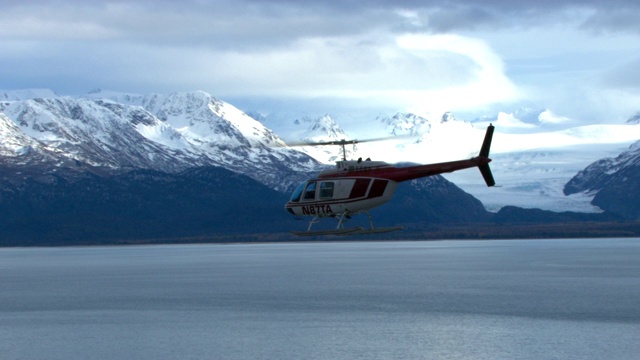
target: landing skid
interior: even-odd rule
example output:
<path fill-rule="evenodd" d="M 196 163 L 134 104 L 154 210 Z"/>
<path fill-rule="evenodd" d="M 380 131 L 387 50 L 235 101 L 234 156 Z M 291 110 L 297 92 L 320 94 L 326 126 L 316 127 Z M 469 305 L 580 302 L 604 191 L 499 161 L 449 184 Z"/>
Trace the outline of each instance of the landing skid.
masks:
<path fill-rule="evenodd" d="M 369 234 L 373 234 L 386 233 L 401 230 L 404 228 L 401 226 L 396 226 L 394 227 L 389 227 L 370 229 L 363 229 L 356 232 L 349 233 L 346 235 L 354 235 Z"/>
<path fill-rule="evenodd" d="M 291 231 L 291 234 L 298 236 L 315 236 L 334 235 L 338 236 L 343 235 L 349 235 L 360 231 L 364 231 L 365 229 L 361 227 L 355 227 L 353 228 L 347 228 L 335 229 L 325 230 L 309 231 L 311 230 L 305 231 Z"/>
<path fill-rule="evenodd" d="M 310 222 L 307 231 L 291 231 L 291 234 L 298 236 L 316 236 L 333 235 L 337 236 L 352 235 L 360 235 L 373 234 L 386 233 L 399 230 L 403 230 L 401 226 L 378 228 L 374 227 L 370 213 L 365 211 L 369 219 L 370 225 L 370 229 L 366 229 L 362 227 L 343 228 L 343 221 L 347 213 L 341 215 L 336 229 L 322 230 L 312 231 L 311 226 L 319 221 L 319 217 L 314 217 Z"/>

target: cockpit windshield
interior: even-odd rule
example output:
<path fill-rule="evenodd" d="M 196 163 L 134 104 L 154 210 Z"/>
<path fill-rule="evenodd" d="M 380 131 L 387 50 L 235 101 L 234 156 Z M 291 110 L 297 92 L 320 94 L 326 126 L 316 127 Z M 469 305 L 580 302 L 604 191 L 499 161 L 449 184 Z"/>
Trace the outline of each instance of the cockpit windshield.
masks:
<path fill-rule="evenodd" d="M 303 199 L 306 200 L 315 200 L 316 186 L 317 183 L 315 181 L 311 181 L 309 182 L 308 182 L 307 186 L 304 192 L 304 196 Z"/>
<path fill-rule="evenodd" d="M 306 182 L 304 182 L 300 184 L 293 193 L 291 197 L 290 202 L 299 202 L 302 192 L 303 191 L 306 184 Z"/>

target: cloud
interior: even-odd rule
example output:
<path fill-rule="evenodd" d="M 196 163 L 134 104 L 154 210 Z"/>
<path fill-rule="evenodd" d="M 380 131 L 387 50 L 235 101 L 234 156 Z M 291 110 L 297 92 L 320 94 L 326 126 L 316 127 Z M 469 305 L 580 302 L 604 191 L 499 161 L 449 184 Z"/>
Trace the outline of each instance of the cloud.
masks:
<path fill-rule="evenodd" d="M 59 1 L 36 0 L 32 1 L 4 1 L 0 19 L 0 88 L 49 87 L 61 93 L 79 93 L 97 87 L 136 92 L 163 92 L 201 89 L 224 98 L 342 99 L 353 103 L 449 110 L 487 108 L 490 104 L 513 103 L 525 97 L 545 108 L 550 101 L 559 115 L 589 114 L 585 104 L 613 104 L 614 93 L 633 100 L 638 63 L 640 2 L 620 0 L 541 0 L 533 2 L 461 0 L 444 2 L 433 0 L 363 1 L 237 0 L 134 1 L 126 0 L 94 1 L 75 0 Z"/>
<path fill-rule="evenodd" d="M 270 51 L 260 49 L 254 52 L 199 51 L 175 55 L 187 62 L 192 59 L 190 68 L 199 70 L 180 78 L 184 81 L 200 82 L 205 79 L 212 84 L 221 84 L 216 93 L 222 96 L 271 96 L 293 98 L 342 98 L 356 101 L 363 100 L 388 106 L 420 108 L 424 110 L 436 109 L 440 111 L 472 107 L 499 101 L 512 100 L 518 95 L 515 87 L 503 73 L 503 65 L 499 57 L 481 40 L 453 35 L 405 35 L 394 37 L 378 36 L 374 42 L 363 38 L 319 38 L 302 40 L 289 48 Z"/>
<path fill-rule="evenodd" d="M 631 61 L 615 67 L 605 73 L 602 78 L 602 86 L 609 88 L 615 88 L 638 92 L 640 95 L 640 57 Z"/>
<path fill-rule="evenodd" d="M 80 37 L 100 39 L 113 39 L 176 44 L 184 43 L 234 47 L 286 44 L 302 38 L 324 36 L 353 36 L 383 29 L 396 34 L 409 32 L 446 33 L 471 30 L 545 28 L 551 23 L 563 22 L 577 22 L 585 28 L 612 31 L 639 31 L 637 24 L 640 16 L 640 4 L 632 1 L 618 0 L 607 1 L 543 0 L 534 2 L 461 0 L 445 2 L 432 0 L 364 1 L 360 2 L 329 0 L 322 1 L 246 0 L 230 1 L 188 0 L 179 2 L 162 0 L 156 1 L 90 1 L 70 0 L 62 2 L 37 0 L 33 1 L 4 1 L 0 20 L 0 37 L 31 39 L 76 39 Z"/>
<path fill-rule="evenodd" d="M 582 28 L 600 33 L 605 32 L 624 32 L 636 34 L 640 34 L 640 28 L 638 25 L 640 22 L 640 4 L 631 1 L 622 5 L 610 4 L 606 8 L 602 8 L 592 12 L 590 16 L 582 23 Z"/>

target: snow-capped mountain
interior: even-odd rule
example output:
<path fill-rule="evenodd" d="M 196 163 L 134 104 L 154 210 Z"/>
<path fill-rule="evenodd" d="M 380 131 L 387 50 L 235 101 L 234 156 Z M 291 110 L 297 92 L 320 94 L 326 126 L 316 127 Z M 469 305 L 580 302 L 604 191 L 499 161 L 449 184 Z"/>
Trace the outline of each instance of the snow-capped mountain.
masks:
<path fill-rule="evenodd" d="M 332 164 L 336 161 L 341 160 L 343 156 L 342 149 L 335 146 L 306 146 L 304 144 L 337 141 L 351 138 L 338 123 L 334 116 L 328 113 L 314 115 L 308 114 L 293 114 L 283 113 L 266 116 L 249 112 L 255 118 L 259 118 L 265 124 L 279 134 L 280 137 L 284 139 L 286 143 L 322 162 L 328 164 Z M 357 145 L 348 145 L 345 149 L 348 157 L 351 158 L 354 153 L 357 149 Z"/>
<path fill-rule="evenodd" d="M 299 144 L 310 143 L 318 143 L 333 141 L 337 141 L 349 138 L 342 128 L 339 126 L 331 115 L 327 114 L 317 118 L 304 117 L 294 120 L 295 125 L 301 127 L 300 131 L 302 140 Z M 332 163 L 340 160 L 345 156 L 350 159 L 357 150 L 357 145 L 354 144 L 345 146 L 345 155 L 340 147 L 332 146 L 324 146 L 320 145 L 314 146 L 302 146 L 301 150 L 313 157 L 317 159 L 321 159 L 327 163 Z"/>
<path fill-rule="evenodd" d="M 406 135 L 419 137 L 430 132 L 432 124 L 429 120 L 424 117 L 411 113 L 397 113 L 390 117 L 383 117 L 376 119 L 385 127 L 387 132 L 391 135 Z"/>
<path fill-rule="evenodd" d="M 427 138 L 433 128 L 446 124 L 451 127 L 458 126 L 470 126 L 469 122 L 457 120 L 451 112 L 444 113 L 439 119 L 429 114 L 420 115 L 410 112 L 399 112 L 391 116 L 380 116 L 375 119 L 380 122 L 388 135 L 401 136 L 411 138 L 415 138 L 418 143 L 425 138 Z"/>
<path fill-rule="evenodd" d="M 285 139 L 293 141 L 287 143 L 322 142 L 347 139 L 354 140 L 385 139 L 383 141 L 363 142 L 347 147 L 347 157 L 354 159 L 359 157 L 390 162 L 415 162 L 419 163 L 432 162 L 459 156 L 465 157 L 477 150 L 467 140 L 484 134 L 484 129 L 476 129 L 468 122 L 455 119 L 451 112 L 440 116 L 433 116 L 429 114 L 417 114 L 409 112 L 399 112 L 392 115 L 370 114 L 362 114 L 355 116 L 346 114 L 336 115 L 319 114 L 315 115 L 306 114 L 299 116 L 292 114 L 272 114 L 266 117 L 264 121 Z M 341 154 L 341 148 L 322 147 L 305 147 L 301 149 L 318 160 L 329 165 L 333 164 Z M 453 136 L 461 141 L 451 141 Z"/>
<path fill-rule="evenodd" d="M 40 98 L 51 98 L 60 97 L 57 93 L 52 90 L 48 89 L 26 89 L 22 90 L 0 90 L 0 102 L 7 101 L 21 101 L 29 99 Z"/>
<path fill-rule="evenodd" d="M 621 215 L 627 218 L 634 219 L 640 219 L 640 168 L 640 140 L 627 150 L 616 157 L 605 158 L 592 163 L 572 178 L 564 187 L 564 193 L 568 195 L 579 193 L 583 193 L 593 197 L 592 203 L 601 208 Z"/>
<path fill-rule="evenodd" d="M 15 185 L 21 183 L 23 179 L 35 179 L 45 182 L 50 181 L 46 177 L 51 174 L 60 174 L 65 179 L 83 177 L 85 171 L 97 171 L 90 166 L 75 160 L 63 151 L 48 145 L 29 136 L 18 126 L 4 114 L 0 112 L 0 159 L 0 165 L 3 169 L 0 181 Z"/>
<path fill-rule="evenodd" d="M 114 171 L 137 168 L 176 172 L 195 166 L 216 165 L 247 175 L 277 190 L 284 191 L 295 185 L 306 173 L 317 168 L 318 163 L 307 155 L 285 147 L 283 142 L 271 131 L 230 104 L 218 100 L 203 92 L 181 93 L 166 95 L 153 94 L 145 96 L 102 94 L 95 92 L 84 98 L 58 97 L 45 99 L 38 98 L 5 102 L 3 123 L 5 142 L 10 143 L 14 155 L 27 148 L 52 150 L 64 158 L 96 168 L 106 168 Z M 10 150 L 6 145 L 5 152 Z"/>
<path fill-rule="evenodd" d="M 55 148 L 67 157 L 92 166 L 115 169 L 124 168 L 148 168 L 157 169 L 164 168 L 170 171 L 177 171 L 186 167 L 181 161 L 186 154 L 172 154 L 159 144 L 148 141 L 136 129 L 136 124 L 151 124 L 159 121 L 139 108 L 127 107 L 110 102 L 59 97 L 51 99 L 32 99 L 12 104 L 4 110 L 6 116 L 16 124 L 24 134 L 50 148 Z"/>
<path fill-rule="evenodd" d="M 34 151 L 43 151 L 41 144 L 28 136 L 16 125 L 7 117 L 4 114 L 0 113 L 0 137 L 3 141 L 0 144 L 0 156 L 7 157 L 15 157 L 22 156 Z"/>
<path fill-rule="evenodd" d="M 4 114 L 0 113 L 0 139 L 3 139 L 0 143 L 0 164 L 7 166 L 18 167 L 35 163 L 41 163 L 60 162 L 64 159 L 52 149 L 48 149 L 44 145 L 28 136 Z"/>
<path fill-rule="evenodd" d="M 493 170 L 498 186 L 488 189 L 475 169 L 445 175 L 446 178 L 481 200 L 489 210 L 496 211 L 507 205 L 558 211 L 602 212 L 593 199 L 596 193 L 579 191 L 564 195 L 564 185 L 588 165 L 603 157 L 615 157 L 640 138 L 640 124 L 635 115 L 623 124 L 582 125 L 547 110 L 525 109 L 468 122 L 457 119 L 450 113 L 440 115 L 399 112 L 392 115 L 374 114 L 275 114 L 250 116 L 231 105 L 200 91 L 186 93 L 138 95 L 97 90 L 80 97 L 62 97 L 49 90 L 26 91 L 0 93 L 0 129 L 3 140 L 0 146 L 1 161 L 5 164 L 49 164 L 51 172 L 62 168 L 76 170 L 90 168 L 95 171 L 115 171 L 138 168 L 177 172 L 193 166 L 216 165 L 247 175 L 275 189 L 285 191 L 308 174 L 331 164 L 341 156 L 340 148 L 328 146 L 287 148 L 281 139 L 298 142 L 377 138 L 399 135 L 397 139 L 359 144 L 347 149 L 349 158 L 368 158 L 390 162 L 429 163 L 467 158 L 477 155 L 487 125 L 492 122 L 496 128 L 491 154 Z"/>

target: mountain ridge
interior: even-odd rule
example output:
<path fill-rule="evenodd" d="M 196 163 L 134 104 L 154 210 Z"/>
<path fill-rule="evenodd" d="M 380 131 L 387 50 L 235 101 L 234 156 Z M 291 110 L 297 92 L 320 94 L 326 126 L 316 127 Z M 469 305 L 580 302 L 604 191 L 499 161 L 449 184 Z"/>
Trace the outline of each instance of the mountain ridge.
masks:
<path fill-rule="evenodd" d="M 272 132 L 231 105 L 220 101 L 203 92 L 177 93 L 166 96 L 157 94 L 136 98 L 127 95 L 130 105 L 101 97 L 99 99 L 60 97 L 49 99 L 37 98 L 3 103 L 2 134 L 11 142 L 29 143 L 23 149 L 31 148 L 41 151 L 52 151 L 67 159 L 95 168 L 104 168 L 111 171 L 145 168 L 168 172 L 179 172 L 189 167 L 213 165 L 221 166 L 249 175 L 273 188 L 285 191 L 295 186 L 307 173 L 320 165 L 317 161 L 305 154 L 285 147 L 283 142 Z M 9 149 L 3 145 L 3 151 L 8 153 Z M 157 115 L 146 109 L 156 110 Z M 98 97 L 96 92 L 91 97 Z"/>
<path fill-rule="evenodd" d="M 628 150 L 613 158 L 603 158 L 591 164 L 574 176 L 565 186 L 563 191 L 568 195 L 579 193 L 586 193 L 593 194 L 593 204 L 607 211 L 618 214 L 624 218 L 633 220 L 640 219 L 640 189 L 638 185 L 640 178 L 640 140 L 630 146 Z"/>
<path fill-rule="evenodd" d="M 80 184 L 95 183 L 99 188 L 104 181 L 132 202 L 136 197 L 134 180 L 123 188 L 108 182 L 134 178 L 137 171 L 155 171 L 158 182 L 148 186 L 159 193 L 165 178 L 183 176 L 190 185 L 202 189 L 202 181 L 188 171 L 218 167 L 242 176 L 247 175 L 262 185 L 236 180 L 248 189 L 265 186 L 279 194 L 270 206 L 261 203 L 260 190 L 253 190 L 254 197 L 227 198 L 227 202 L 237 202 L 243 205 L 228 211 L 257 224 L 265 219 L 292 225 L 281 207 L 289 190 L 327 165 L 294 148 L 288 148 L 278 134 L 263 124 L 269 122 L 268 116 L 259 121 L 237 108 L 202 91 L 183 93 L 139 95 L 99 91 L 81 96 L 20 99 L 19 95 L 5 95 L 6 100 L 0 100 L 0 134 L 4 140 L 0 147 L 1 185 L 5 200 L 37 188 L 57 194 Z M 471 222 L 532 217 L 544 221 L 553 221 L 554 217 L 566 219 L 613 219 L 608 212 L 586 216 L 558 215 L 526 209 L 516 211 L 505 195 L 496 194 L 496 188 L 484 189 L 478 171 L 469 170 L 442 177 L 438 176 L 402 185 L 391 202 L 373 211 L 375 223 L 394 225 L 407 222 Z M 438 117 L 408 113 L 397 113 L 391 116 L 379 115 L 372 119 L 368 131 L 385 134 L 410 135 L 411 139 L 380 144 L 363 143 L 351 149 L 352 157 L 362 153 L 380 160 L 395 156 L 403 161 L 470 157 L 477 155 L 485 123 L 474 124 L 456 119 L 450 112 Z M 341 118 L 325 113 L 317 118 L 309 116 L 299 123 L 304 129 L 300 131 L 316 138 L 349 137 L 349 130 L 340 126 Z M 504 166 L 499 152 L 492 166 L 499 184 L 504 181 L 506 191 L 522 184 L 509 185 L 509 166 Z M 487 195 L 479 201 L 446 179 L 467 179 Z M 587 138 L 603 128 L 563 130 L 563 137 Z M 501 198 L 504 212 L 493 215 L 482 205 L 486 198 Z M 219 193 L 236 194 L 239 186 L 227 175 L 228 182 L 215 187 Z M 548 172 L 551 163 L 543 163 L 537 167 L 529 165 L 523 169 L 533 176 L 537 170 Z M 522 135 L 496 134 L 494 145 L 500 148 L 509 137 Z M 632 137 L 637 124 L 628 124 L 624 129 L 610 129 Z M 211 221 L 225 222 L 243 228 L 242 223 L 220 217 Z M 557 177 L 546 182 L 563 190 Z M 602 209 L 619 213 L 616 209 L 593 202 Z M 518 191 L 536 191 L 542 183 Z M 183 228 L 180 236 L 198 235 Z M 23 91 L 22 96 L 36 96 L 39 92 Z M 537 151 L 540 159 L 549 158 L 548 153 Z M 583 197 L 598 197 L 596 193 L 583 192 Z M 175 199 L 164 197 L 165 204 L 175 204 Z M 145 200 L 150 209 L 161 206 Z M 76 188 L 73 197 L 83 199 Z M 149 234 L 159 235 L 148 225 Z M 272 229 L 267 222 L 260 229 Z M 96 198 L 109 198 L 103 192 Z M 515 163 L 523 163 L 522 159 L 514 158 Z M 72 216 L 65 221 L 73 224 Z M 131 227 L 131 222 L 120 220 Z M 256 203 L 256 212 L 250 209 Z"/>

